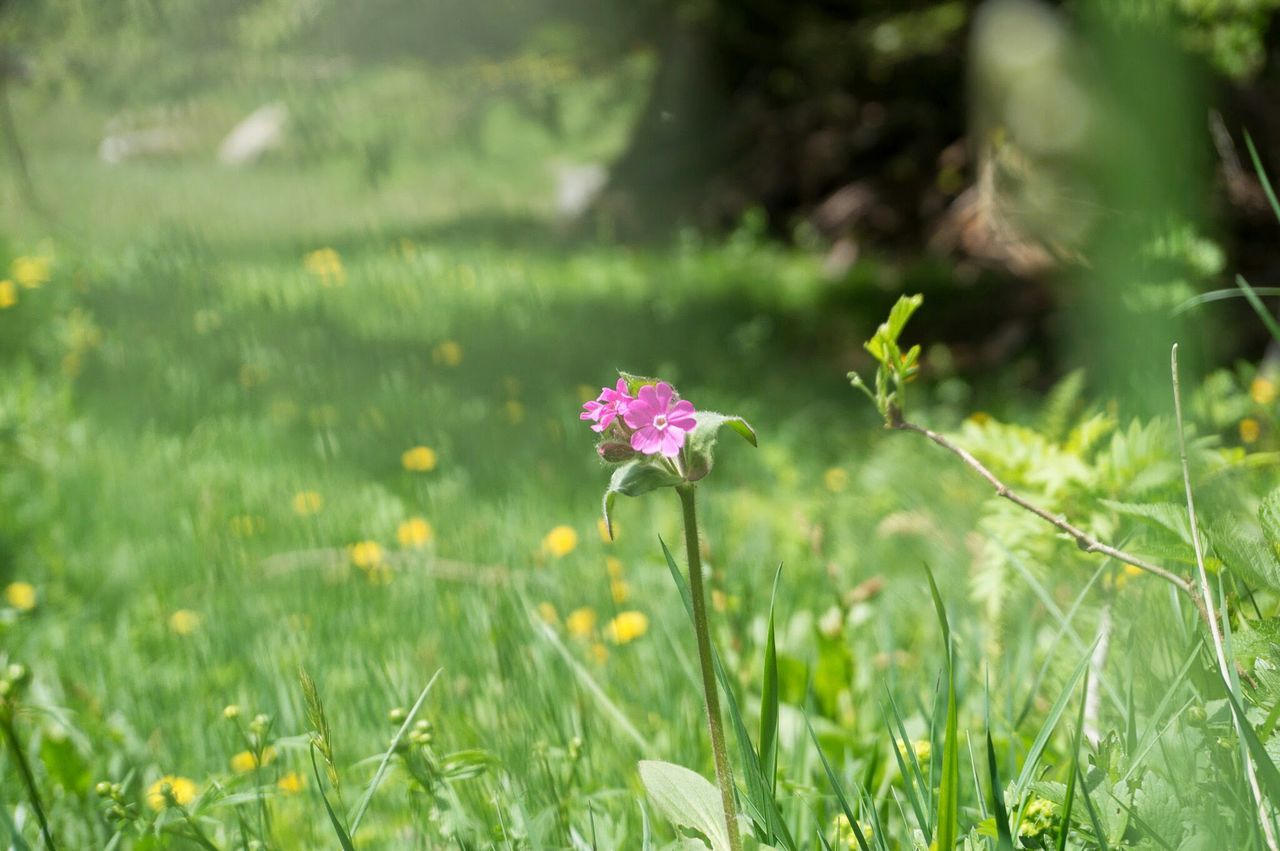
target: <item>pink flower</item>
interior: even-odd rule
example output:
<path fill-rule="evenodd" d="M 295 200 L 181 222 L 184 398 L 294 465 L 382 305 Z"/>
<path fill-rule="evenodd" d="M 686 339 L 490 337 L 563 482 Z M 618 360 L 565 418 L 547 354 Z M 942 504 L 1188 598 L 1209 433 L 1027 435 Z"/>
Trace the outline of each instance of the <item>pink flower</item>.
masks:
<path fill-rule="evenodd" d="M 684 444 L 687 433 L 696 427 L 693 404 L 685 400 L 675 401 L 674 389 L 665 382 L 659 382 L 655 385 L 646 385 L 640 389 L 635 400 L 631 401 L 622 413 L 626 426 L 637 431 L 631 436 L 631 448 L 648 455 L 661 454 L 667 457 L 676 457 Z"/>
<path fill-rule="evenodd" d="M 618 417 L 624 415 L 628 407 L 635 400 L 629 395 L 626 379 L 618 378 L 616 389 L 604 388 L 597 399 L 584 403 L 580 419 L 584 421 L 593 421 L 592 429 L 597 432 L 603 432 Z"/>

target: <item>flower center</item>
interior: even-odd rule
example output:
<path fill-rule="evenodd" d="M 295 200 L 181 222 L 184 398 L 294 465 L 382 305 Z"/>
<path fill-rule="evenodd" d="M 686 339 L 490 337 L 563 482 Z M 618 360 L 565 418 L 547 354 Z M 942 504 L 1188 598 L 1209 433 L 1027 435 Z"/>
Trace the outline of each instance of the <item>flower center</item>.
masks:
<path fill-rule="evenodd" d="M 659 430 L 663 430 L 667 425 L 667 417 L 663 413 L 658 415 L 653 418 L 653 426 Z"/>

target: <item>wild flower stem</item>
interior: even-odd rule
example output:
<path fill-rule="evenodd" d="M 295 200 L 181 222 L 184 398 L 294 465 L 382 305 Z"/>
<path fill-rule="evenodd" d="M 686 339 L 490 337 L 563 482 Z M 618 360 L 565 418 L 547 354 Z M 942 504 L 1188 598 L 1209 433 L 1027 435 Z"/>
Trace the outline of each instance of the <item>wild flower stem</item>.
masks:
<path fill-rule="evenodd" d="M 713 755 L 720 789 L 731 851 L 741 851 L 742 845 L 738 827 L 732 774 L 727 751 L 712 660 L 708 617 L 705 600 L 696 511 L 695 487 L 691 482 L 675 487 L 682 504 L 694 625 Z"/>

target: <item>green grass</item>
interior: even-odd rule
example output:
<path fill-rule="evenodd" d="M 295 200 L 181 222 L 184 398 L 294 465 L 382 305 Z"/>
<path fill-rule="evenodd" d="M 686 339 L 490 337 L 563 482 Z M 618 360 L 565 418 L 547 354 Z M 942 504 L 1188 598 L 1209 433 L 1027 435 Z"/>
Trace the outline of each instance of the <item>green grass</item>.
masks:
<path fill-rule="evenodd" d="M 754 716 L 761 692 L 778 695 L 778 802 L 801 848 L 813 848 L 845 804 L 900 838 L 871 847 L 902 847 L 911 825 L 890 741 L 931 742 L 935 762 L 916 766 L 922 800 L 947 802 L 938 834 L 964 833 L 986 809 L 963 754 L 988 732 L 996 744 L 979 773 L 1037 787 L 1025 755 L 1073 768 L 1070 733 L 1058 725 L 1095 625 L 1090 611 L 1065 628 L 1018 583 L 1025 606 L 999 625 L 983 625 L 967 598 L 984 490 L 961 466 L 908 435 L 889 435 L 843 377 L 889 296 L 860 282 L 827 282 L 816 257 L 739 234 L 721 244 L 690 237 L 641 249 L 568 237 L 547 222 L 542 158 L 555 144 L 512 112 L 496 109 L 478 153 L 444 143 L 400 164 L 380 191 L 361 185 L 353 158 L 338 151 L 313 167 L 284 160 L 234 174 L 191 160 L 109 168 L 91 160 L 92 120 L 62 112 L 31 124 L 41 189 L 57 212 L 53 222 L 34 220 L 10 198 L 0 211 L 12 254 L 52 250 L 54 279 L 0 315 L 0 334 L 28 332 L 41 381 L 70 394 L 44 425 L 17 417 L 29 453 L 6 460 L 0 582 L 33 582 L 40 605 L 3 626 L 4 656 L 34 669 L 29 713 L 18 719 L 62 847 L 106 847 L 114 827 L 92 786 L 110 780 L 145 814 L 144 789 L 163 773 L 191 777 L 207 795 L 195 821 L 222 848 L 259 834 L 274 847 L 334 847 L 304 737 L 312 728 L 298 670 L 313 676 L 330 729 L 341 788 L 324 788 L 338 818 L 354 810 L 400 724 L 387 721 L 442 670 L 418 715 L 430 721 L 436 767 L 453 778 L 426 795 L 408 779 L 425 764 L 395 760 L 353 840 L 359 848 L 635 848 L 673 838 L 640 793 L 636 762 L 659 758 L 711 774 L 689 624 L 657 543 L 680 538 L 677 498 L 667 491 L 617 502 L 618 541 L 606 544 L 596 527 L 606 477 L 577 406 L 617 369 L 666 377 L 700 407 L 742 413 L 760 432 L 759 450 L 728 440 L 700 497 L 719 651 L 745 711 Z M 1192 697 L 1185 663 L 1191 638 L 1160 596 L 1135 593 L 1112 603 L 1151 650 L 1129 718 L 1146 736 Z M 257 773 L 235 776 L 228 765 L 255 714 L 266 713 L 279 757 Z M 933 566 L 955 633 L 948 689 L 934 689 L 945 661 L 921 563 Z M 96 328 L 68 376 L 60 322 L 74 307 Z M 620 647 L 605 639 L 604 624 L 622 608 L 646 613 L 649 632 Z M 330 287 L 303 268 L 303 255 L 322 247 L 339 252 L 346 280 Z M 375 540 L 391 568 L 388 581 L 373 581 L 351 562 L 349 546 Z M 329 93 L 347 103 L 404 95 L 403 78 Z M 33 826 L 16 776 L 4 762 L 0 802 Z M 400 523 L 424 517 L 435 537 L 419 550 L 397 544 Z M 775 567 L 785 564 L 775 604 L 777 680 L 765 682 Z M 579 543 L 562 557 L 544 551 L 543 537 L 560 524 L 574 528 Z M 1089 574 L 1067 571 L 1044 580 L 1059 602 L 1071 599 Z M 599 615 L 592 637 L 569 635 L 565 616 L 585 606 Z M 438 453 L 434 470 L 405 471 L 401 454 L 422 444 Z M 1164 773 L 1196 751 L 1190 740 L 1156 749 Z M 837 803 L 806 726 L 850 796 Z M 916 395 L 942 423 L 959 419 L 925 387 Z M 1093 786 L 1076 794 L 1098 809 L 1105 822 L 1116 806 Z M 605 562 L 618 558 L 628 595 L 616 602 Z M 306 778 L 302 794 L 286 795 L 274 783 L 288 771 Z M 579 152 L 604 156 L 622 138 L 615 129 Z M 320 494 L 320 510 L 302 516 L 293 505 L 300 491 Z M 187 635 L 170 622 L 183 609 L 199 618 Z M 536 609 L 545 602 L 558 613 L 549 635 Z M 886 582 L 880 593 L 854 593 L 872 577 Z M 228 703 L 242 707 L 238 723 L 222 718 Z"/>

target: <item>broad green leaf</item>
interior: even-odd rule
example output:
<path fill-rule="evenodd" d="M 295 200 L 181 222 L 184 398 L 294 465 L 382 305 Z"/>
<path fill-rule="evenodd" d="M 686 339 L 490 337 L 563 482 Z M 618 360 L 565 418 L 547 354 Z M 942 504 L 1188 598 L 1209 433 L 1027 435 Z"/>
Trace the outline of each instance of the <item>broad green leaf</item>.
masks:
<path fill-rule="evenodd" d="M 1167 503 L 1127 503 L 1103 499 L 1101 503 L 1119 514 L 1149 521 L 1164 530 L 1173 534 L 1181 541 L 1187 544 L 1191 543 L 1188 514 L 1185 504 Z"/>
<path fill-rule="evenodd" d="M 689 434 L 686 446 L 689 467 L 688 478 L 692 481 L 700 480 L 709 473 L 714 463 L 714 450 L 720 429 L 726 425 L 754 446 L 758 445 L 756 432 L 742 417 L 725 415 L 709 411 L 700 411 L 693 414 L 698 426 Z"/>
<path fill-rule="evenodd" d="M 1266 532 L 1268 513 L 1267 501 L 1265 499 L 1259 513 L 1262 528 L 1245 518 L 1230 515 L 1214 517 L 1208 523 L 1208 537 L 1213 551 L 1238 577 L 1251 586 L 1274 591 L 1280 589 L 1280 563 L 1274 541 L 1268 539 Z"/>
<path fill-rule="evenodd" d="M 641 781 L 658 811 L 668 820 L 679 827 L 695 830 L 705 836 L 711 843 L 712 851 L 729 851 L 729 842 L 720 792 L 710 781 L 693 771 L 671 763 L 645 760 L 638 764 Z"/>
<path fill-rule="evenodd" d="M 603 515 L 611 538 L 612 536 L 612 509 L 617 495 L 638 496 L 661 487 L 673 486 L 680 483 L 682 479 L 648 459 L 636 459 L 620 466 L 614 472 L 603 498 Z"/>

